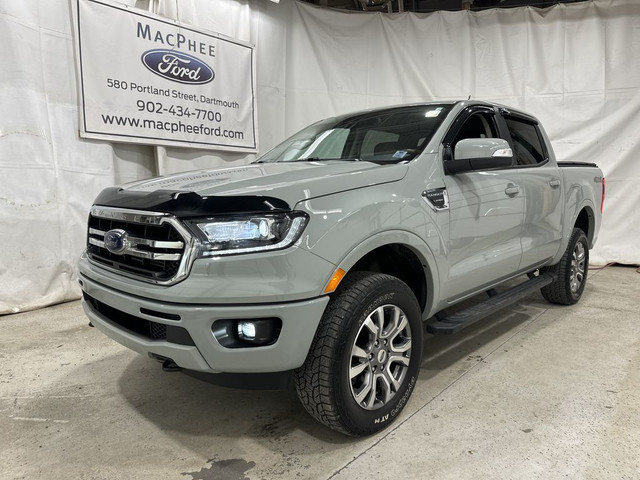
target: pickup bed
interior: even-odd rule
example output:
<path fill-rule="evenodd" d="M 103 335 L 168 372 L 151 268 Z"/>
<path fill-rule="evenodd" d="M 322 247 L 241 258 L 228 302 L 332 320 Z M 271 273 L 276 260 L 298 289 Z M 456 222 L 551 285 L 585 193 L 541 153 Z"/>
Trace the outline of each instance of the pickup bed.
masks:
<path fill-rule="evenodd" d="M 593 164 L 557 162 L 547 136 L 537 119 L 523 112 L 486 102 L 460 101 L 390 107 L 331 118 L 309 126 L 247 166 L 196 171 L 141 181 L 104 190 L 95 201 L 89 216 L 87 248 L 79 261 L 79 281 L 83 291 L 83 306 L 93 325 L 119 343 L 163 362 L 163 368 L 210 375 L 226 385 L 283 386 L 292 377 L 302 403 L 311 415 L 332 429 L 351 435 L 367 435 L 382 429 L 395 420 L 413 392 L 420 368 L 424 330 L 433 334 L 452 334 L 539 289 L 549 302 L 570 305 L 580 300 L 587 278 L 589 252 L 597 238 L 604 199 L 604 177 Z M 488 298 L 447 316 L 447 308 L 485 292 Z M 495 288 L 508 282 L 510 287 L 498 294 Z M 526 280 L 512 286 L 518 276 Z"/>

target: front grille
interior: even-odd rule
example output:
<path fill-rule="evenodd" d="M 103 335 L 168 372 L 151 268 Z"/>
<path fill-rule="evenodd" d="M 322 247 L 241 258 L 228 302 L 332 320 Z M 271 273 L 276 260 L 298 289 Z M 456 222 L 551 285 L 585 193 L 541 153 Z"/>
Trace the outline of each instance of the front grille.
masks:
<path fill-rule="evenodd" d="M 189 238 L 184 230 L 181 234 L 176 225 L 177 221 L 169 219 L 167 215 L 94 207 L 89 218 L 87 257 L 94 263 L 120 273 L 154 283 L 170 283 L 178 280 L 180 275 L 184 276 L 186 261 L 185 257 Z M 122 251 L 114 252 L 107 249 L 105 243 L 105 234 L 115 229 L 121 237 L 126 239 Z"/>
<path fill-rule="evenodd" d="M 99 301 L 85 292 L 83 292 L 83 297 L 86 302 L 90 304 L 93 309 L 113 325 L 130 332 L 151 340 L 164 340 L 173 343 L 184 345 L 194 346 L 195 345 L 187 330 L 182 327 L 158 323 L 126 313 Z"/>

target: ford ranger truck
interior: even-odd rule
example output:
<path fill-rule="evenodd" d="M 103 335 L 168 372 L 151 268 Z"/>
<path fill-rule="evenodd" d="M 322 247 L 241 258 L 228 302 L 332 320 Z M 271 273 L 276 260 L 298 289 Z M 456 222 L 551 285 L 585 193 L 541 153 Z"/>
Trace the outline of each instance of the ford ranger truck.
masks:
<path fill-rule="evenodd" d="M 289 138 L 250 165 L 188 172 L 135 182 L 101 191 L 89 213 L 87 247 L 78 264 L 84 309 L 94 327 L 121 344 L 163 362 L 164 368 L 213 377 L 225 385 L 282 386 L 292 378 L 304 408 L 325 426 L 353 436 L 368 435 L 386 427 L 398 417 L 416 385 L 422 357 L 424 334 L 453 334 L 537 290 L 551 303 L 570 305 L 580 300 L 587 280 L 589 253 L 597 238 L 604 199 L 604 176 L 595 164 L 557 162 L 548 137 L 536 117 L 517 110 L 485 102 L 461 101 L 397 106 L 344 115 L 317 122 Z M 463 307 L 450 308 L 467 299 Z"/>

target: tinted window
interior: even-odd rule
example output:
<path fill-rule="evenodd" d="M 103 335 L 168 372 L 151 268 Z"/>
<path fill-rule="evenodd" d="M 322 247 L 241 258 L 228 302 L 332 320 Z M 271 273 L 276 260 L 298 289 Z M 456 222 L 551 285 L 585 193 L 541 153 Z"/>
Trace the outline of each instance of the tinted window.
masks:
<path fill-rule="evenodd" d="M 546 159 L 540 135 L 536 125 L 522 120 L 507 117 L 505 118 L 512 140 L 513 150 L 517 165 L 534 165 L 545 161 Z"/>
<path fill-rule="evenodd" d="M 493 114 L 483 112 L 479 112 L 472 115 L 465 121 L 456 135 L 454 140 L 452 143 L 454 148 L 457 142 L 464 139 L 475 138 L 498 138 L 498 134 Z"/>
<path fill-rule="evenodd" d="M 396 152 L 400 135 L 394 133 L 375 130 L 369 130 L 366 134 L 363 141 L 361 151 L 361 157 L 365 158 L 369 158 L 377 155 L 392 154 Z"/>
<path fill-rule="evenodd" d="M 347 115 L 322 121 L 308 127 L 290 138 L 257 160 L 263 162 L 342 160 L 358 160 L 379 163 L 393 163 L 411 160 L 420 154 L 451 109 L 452 105 L 433 104 L 427 105 L 391 108 L 352 115 Z"/>

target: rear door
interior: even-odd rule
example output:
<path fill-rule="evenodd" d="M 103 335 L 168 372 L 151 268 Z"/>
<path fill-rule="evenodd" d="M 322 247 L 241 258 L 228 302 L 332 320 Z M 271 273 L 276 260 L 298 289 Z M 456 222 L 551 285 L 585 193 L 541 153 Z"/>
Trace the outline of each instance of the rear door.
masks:
<path fill-rule="evenodd" d="M 544 133 L 535 119 L 527 116 L 509 113 L 505 111 L 502 116 L 510 136 L 510 141 L 514 155 L 516 180 L 521 189 L 524 202 L 524 216 L 522 236 L 522 246 L 523 252 L 520 268 L 534 267 L 554 257 L 561 245 L 562 231 L 564 187 L 559 169 L 555 162 L 550 158 L 551 154 L 546 147 Z"/>
<path fill-rule="evenodd" d="M 524 197 L 518 183 L 517 169 L 506 168 L 497 170 L 471 172 L 445 176 L 445 183 L 449 201 L 450 220 L 447 258 L 448 262 L 448 276 L 444 279 L 442 287 L 447 298 L 456 299 L 479 288 L 513 275 L 520 266 L 522 253 L 521 240 L 524 211 Z M 446 161 L 446 151 L 454 151 L 457 142 L 466 138 L 507 138 L 504 129 L 500 127 L 499 119 L 495 109 L 484 106 L 473 106 L 462 111 L 443 140 Z"/>

